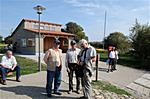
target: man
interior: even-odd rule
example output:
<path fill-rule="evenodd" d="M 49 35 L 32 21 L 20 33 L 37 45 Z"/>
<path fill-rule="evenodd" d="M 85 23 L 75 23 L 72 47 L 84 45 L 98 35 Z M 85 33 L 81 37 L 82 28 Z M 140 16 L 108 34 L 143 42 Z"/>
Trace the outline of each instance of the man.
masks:
<path fill-rule="evenodd" d="M 115 57 L 113 70 L 118 70 L 116 68 L 117 62 L 119 58 L 118 56 L 118 52 L 116 47 L 114 47 Z"/>
<path fill-rule="evenodd" d="M 2 84 L 5 85 L 6 85 L 6 73 L 11 72 L 17 71 L 16 72 L 16 81 L 20 82 L 20 68 L 21 67 L 17 66 L 17 62 L 16 59 L 13 55 L 12 51 L 9 51 L 9 49 L 6 53 L 6 55 L 2 57 L 2 59 L 0 65 L 0 71 L 2 78 Z"/>
<path fill-rule="evenodd" d="M 115 63 L 115 54 L 114 47 L 113 47 L 109 54 L 109 62 L 108 71 L 107 72 L 111 71 L 112 73 L 113 71 L 113 70 Z"/>
<path fill-rule="evenodd" d="M 79 95 L 80 93 L 80 77 L 78 75 L 79 66 L 78 65 L 78 57 L 80 50 L 79 48 L 76 48 L 76 41 L 74 40 L 72 40 L 70 44 L 71 44 L 71 48 L 67 50 L 66 57 L 66 66 L 69 77 L 69 92 L 67 93 L 71 94 L 73 90 L 73 75 L 75 71 L 77 85 L 76 86 L 76 91 Z"/>
<path fill-rule="evenodd" d="M 57 39 L 55 39 L 54 42 L 54 47 L 49 49 L 46 53 L 44 57 L 44 60 L 47 65 L 47 80 L 46 89 L 47 95 L 48 97 L 52 97 L 52 88 L 53 78 L 54 80 L 54 94 L 61 95 L 60 90 L 59 92 L 59 88 L 61 83 L 61 73 L 62 59 L 61 60 L 62 56 L 62 51 L 63 50 L 59 49 L 60 45 L 60 41 Z"/>
<path fill-rule="evenodd" d="M 92 99 L 92 92 L 91 79 L 93 71 L 93 67 L 92 62 L 95 62 L 96 60 L 96 51 L 94 47 L 90 46 L 86 40 L 85 39 L 81 39 L 83 40 L 79 40 L 81 41 L 79 42 L 82 48 L 81 52 L 79 53 L 80 63 L 79 61 L 80 66 L 84 67 L 83 68 L 83 72 L 82 81 L 83 92 L 84 96 L 79 98 L 82 99 Z"/>

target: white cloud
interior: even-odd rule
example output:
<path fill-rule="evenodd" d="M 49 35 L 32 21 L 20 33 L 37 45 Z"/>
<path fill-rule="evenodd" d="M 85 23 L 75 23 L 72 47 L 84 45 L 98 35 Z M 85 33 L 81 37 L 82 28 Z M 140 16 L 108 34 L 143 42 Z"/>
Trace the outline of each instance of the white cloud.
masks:
<path fill-rule="evenodd" d="M 100 5 L 90 1 L 82 1 L 81 3 L 81 0 L 64 0 L 64 2 L 70 4 L 75 7 L 80 8 L 79 11 L 83 12 L 90 15 L 94 15 L 95 13 L 95 11 L 93 10 L 100 8 Z"/>

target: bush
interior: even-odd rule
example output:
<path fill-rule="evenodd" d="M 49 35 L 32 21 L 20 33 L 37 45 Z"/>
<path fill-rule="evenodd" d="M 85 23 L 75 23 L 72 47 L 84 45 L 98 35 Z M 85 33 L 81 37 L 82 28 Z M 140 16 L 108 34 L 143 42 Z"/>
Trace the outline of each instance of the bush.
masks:
<path fill-rule="evenodd" d="M 103 49 L 96 49 L 97 52 L 100 56 L 100 61 L 106 61 L 108 58 L 108 51 Z"/>

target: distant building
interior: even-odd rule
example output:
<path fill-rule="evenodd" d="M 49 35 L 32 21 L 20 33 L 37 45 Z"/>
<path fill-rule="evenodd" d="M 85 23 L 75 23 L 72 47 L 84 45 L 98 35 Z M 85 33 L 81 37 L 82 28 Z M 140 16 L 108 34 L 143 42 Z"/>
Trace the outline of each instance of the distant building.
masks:
<path fill-rule="evenodd" d="M 24 54 L 37 54 L 38 52 L 38 25 L 39 25 L 37 20 L 35 20 L 23 19 L 14 31 L 11 36 L 12 38 L 12 42 L 16 47 L 16 52 Z M 69 47 L 69 43 L 74 37 L 74 35 L 69 33 L 61 32 L 61 26 L 63 25 L 59 24 L 46 22 L 40 22 L 41 26 L 40 27 L 41 38 L 40 39 L 41 49 L 41 53 L 43 53 L 50 48 L 52 48 L 52 47 L 54 43 L 54 39 L 55 37 L 59 37 L 59 39 L 61 42 L 60 48 L 65 52 L 70 46 Z"/>

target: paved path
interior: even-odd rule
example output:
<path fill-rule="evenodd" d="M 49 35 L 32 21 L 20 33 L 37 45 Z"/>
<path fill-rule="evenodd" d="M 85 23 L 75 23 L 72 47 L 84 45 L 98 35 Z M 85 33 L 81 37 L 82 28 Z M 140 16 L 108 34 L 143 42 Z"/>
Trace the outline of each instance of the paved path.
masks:
<path fill-rule="evenodd" d="M 117 71 L 112 72 L 108 73 L 106 71 L 107 67 L 106 63 L 102 62 L 99 62 L 99 66 L 98 79 L 101 79 L 109 82 L 113 84 L 126 89 L 131 84 L 141 77 L 145 74 L 149 74 L 149 72 L 148 71 L 144 71 L 131 68 L 120 65 L 117 65 Z M 22 88 L 28 89 L 26 90 L 29 91 L 30 88 L 28 88 L 28 86 L 30 87 L 31 85 L 31 89 L 33 86 L 33 91 L 36 91 L 34 90 L 39 88 L 43 93 L 45 90 L 45 80 L 46 74 L 44 74 L 45 72 L 43 73 L 42 71 L 43 75 L 41 78 L 39 78 L 35 76 L 35 81 L 34 79 L 32 84 L 32 80 L 28 80 L 28 81 L 23 80 L 23 83 L 21 83 L 22 84 L 17 86 L 21 89 Z M 62 85 L 62 88 L 68 89 L 68 85 L 65 84 L 68 83 L 68 75 L 66 71 L 65 65 L 64 61 L 65 63 L 65 54 L 63 54 L 63 61 L 62 76 L 62 80 L 67 83 L 63 83 Z M 21 55 L 19 56 L 25 57 L 36 60 L 38 59 L 38 57 L 33 55 Z M 15 91 L 16 86 L 12 86 L 12 91 L 13 90 Z M 30 92 L 29 93 L 27 92 L 28 95 L 27 96 L 31 97 L 35 95 L 30 95 Z M 95 80 L 95 71 L 92 79 Z M 39 97 L 45 97 L 46 99 L 45 95 L 39 95 Z M 29 78 L 27 76 L 29 75 L 25 76 L 25 79 Z M 19 93 L 21 91 L 17 91 L 18 94 Z M 21 86 L 25 86 L 26 87 L 21 87 Z M 42 63 L 44 63 L 43 60 Z M 23 93 L 24 92 L 20 93 L 23 94 Z M 43 59 L 43 54 L 42 57 Z M 11 86 L 7 86 L 10 87 L 11 87 Z M 9 87 L 8 90 L 9 92 Z M 13 94 L 15 93 L 10 93 Z M 11 81 L 10 83 L 12 83 Z M 20 84 L 19 82 L 18 85 L 19 84 Z M 68 95 L 67 97 L 69 97 Z M 75 83 L 75 80 L 74 81 Z"/>
<path fill-rule="evenodd" d="M 7 81 L 7 85 L 4 85 L 6 86 L 0 84 L 0 99 L 47 99 L 46 93 L 45 93 L 46 71 L 43 71 L 38 73 L 22 76 L 21 79 L 22 77 L 22 82 L 17 82 L 13 80 L 15 80 L 14 76 L 13 78 L 9 78 Z M 61 86 L 61 90 L 63 94 L 60 96 L 56 96 L 56 95 L 51 99 L 77 99 L 75 98 L 82 96 L 75 93 L 73 93 L 69 95 L 67 92 L 68 88 L 68 84 L 67 84 L 63 82 L 62 82 Z"/>
<path fill-rule="evenodd" d="M 112 72 L 108 73 L 107 74 L 106 70 L 108 66 L 107 67 L 106 63 L 102 62 L 99 61 L 99 68 L 98 79 L 103 79 L 101 80 L 109 81 L 111 83 L 124 88 L 129 84 L 133 82 L 133 81 L 137 79 L 146 73 L 148 72 L 146 71 L 144 71 L 131 68 L 120 65 L 117 65 L 117 71 Z M 65 65 L 64 61 L 65 63 L 65 54 L 63 54 L 63 64 L 62 73 L 62 77 L 63 81 L 68 82 L 68 75 L 66 71 Z M 29 55 L 21 55 L 19 56 L 31 58 L 32 59 L 37 60 L 38 58 L 37 56 Z M 95 80 L 95 74 L 94 72 L 93 80 Z M 41 62 L 45 63 L 43 61 Z M 42 58 L 43 59 L 43 55 Z"/>

